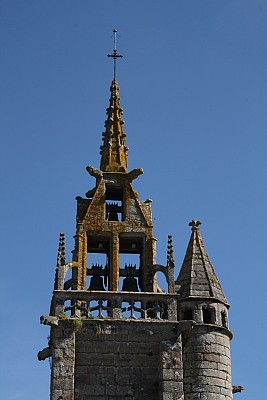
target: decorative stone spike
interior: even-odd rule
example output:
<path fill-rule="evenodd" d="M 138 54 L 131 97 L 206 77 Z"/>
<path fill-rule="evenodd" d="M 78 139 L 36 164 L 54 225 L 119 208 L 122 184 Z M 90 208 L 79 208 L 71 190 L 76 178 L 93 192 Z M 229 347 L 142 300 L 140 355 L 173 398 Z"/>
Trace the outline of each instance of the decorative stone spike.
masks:
<path fill-rule="evenodd" d="M 57 267 L 62 266 L 66 264 L 66 260 L 65 245 L 65 235 L 62 231 L 60 234 L 59 243 L 58 253 L 57 260 Z"/>
<path fill-rule="evenodd" d="M 172 235 L 168 235 L 168 239 L 167 256 L 167 265 L 170 266 L 175 266 L 174 255 L 173 246 Z"/>
<path fill-rule="evenodd" d="M 54 286 L 54 290 L 58 290 L 59 288 L 63 288 L 64 282 L 64 268 L 63 268 L 66 263 L 65 243 L 65 234 L 61 231 L 59 238 L 59 244 L 57 258 L 57 269 L 56 267 Z"/>
<path fill-rule="evenodd" d="M 169 293 L 173 293 L 175 289 L 175 285 L 174 272 L 175 266 L 174 255 L 173 246 L 172 235 L 168 235 L 167 257 L 167 275 L 168 287 L 168 291 Z"/>

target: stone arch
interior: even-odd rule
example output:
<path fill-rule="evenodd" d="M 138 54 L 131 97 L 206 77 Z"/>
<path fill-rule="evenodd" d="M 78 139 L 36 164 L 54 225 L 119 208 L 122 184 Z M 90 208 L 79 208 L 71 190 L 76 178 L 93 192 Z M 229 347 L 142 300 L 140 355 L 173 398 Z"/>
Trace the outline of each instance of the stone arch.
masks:
<path fill-rule="evenodd" d="M 154 282 L 155 280 L 156 284 L 155 290 L 157 291 L 161 289 L 160 285 L 157 284 L 157 279 L 156 279 L 160 272 L 160 275 L 164 275 L 165 280 L 163 280 L 163 291 L 167 291 L 165 292 L 168 293 L 168 274 L 167 267 L 163 265 L 159 264 L 155 264 L 153 267 L 154 271 L 153 272 Z"/>

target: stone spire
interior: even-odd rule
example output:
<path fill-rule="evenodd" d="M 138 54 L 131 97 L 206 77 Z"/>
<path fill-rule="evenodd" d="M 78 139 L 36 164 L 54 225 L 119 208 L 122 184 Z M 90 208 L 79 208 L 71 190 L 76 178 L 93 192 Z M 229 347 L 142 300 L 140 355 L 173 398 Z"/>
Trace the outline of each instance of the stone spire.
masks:
<path fill-rule="evenodd" d="M 228 303 L 223 291 L 221 285 L 206 251 L 199 227 L 202 222 L 193 220 L 189 224 L 192 228 L 192 232 L 184 260 L 176 283 L 178 287 L 178 291 L 182 298 L 192 297 L 211 298 L 216 299 L 228 305 Z"/>
<path fill-rule="evenodd" d="M 122 118 L 123 112 L 122 108 L 120 106 L 120 95 L 118 82 L 115 78 L 111 84 L 110 90 L 111 94 L 109 107 L 107 109 L 107 119 L 105 123 L 105 132 L 102 133 L 103 144 L 100 148 L 101 159 L 100 168 L 103 172 L 128 172 L 128 148 L 126 145 L 126 135 L 124 132 L 124 122 Z"/>

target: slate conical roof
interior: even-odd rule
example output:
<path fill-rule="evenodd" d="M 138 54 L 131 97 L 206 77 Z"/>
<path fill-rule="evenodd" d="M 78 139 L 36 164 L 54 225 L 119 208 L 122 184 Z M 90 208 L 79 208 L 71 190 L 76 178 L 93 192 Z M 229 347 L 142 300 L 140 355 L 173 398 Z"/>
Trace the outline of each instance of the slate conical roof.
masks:
<path fill-rule="evenodd" d="M 228 303 L 216 273 L 206 251 L 199 227 L 202 222 L 192 220 L 189 225 L 192 227 L 192 232 L 186 253 L 179 275 L 176 282 L 179 295 L 180 293 L 181 298 L 195 297 L 204 298 L 214 298 L 228 305 Z"/>

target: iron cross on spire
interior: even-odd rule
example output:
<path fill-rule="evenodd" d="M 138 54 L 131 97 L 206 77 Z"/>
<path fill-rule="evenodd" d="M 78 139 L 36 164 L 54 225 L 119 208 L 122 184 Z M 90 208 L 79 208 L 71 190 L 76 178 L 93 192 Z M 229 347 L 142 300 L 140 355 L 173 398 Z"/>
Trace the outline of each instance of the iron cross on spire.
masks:
<path fill-rule="evenodd" d="M 114 80 L 116 80 L 116 63 L 118 58 L 122 58 L 124 56 L 117 53 L 116 44 L 116 36 L 118 31 L 117 29 L 113 29 L 113 33 L 114 45 L 113 54 L 109 54 L 106 56 L 113 58 L 114 62 Z"/>

